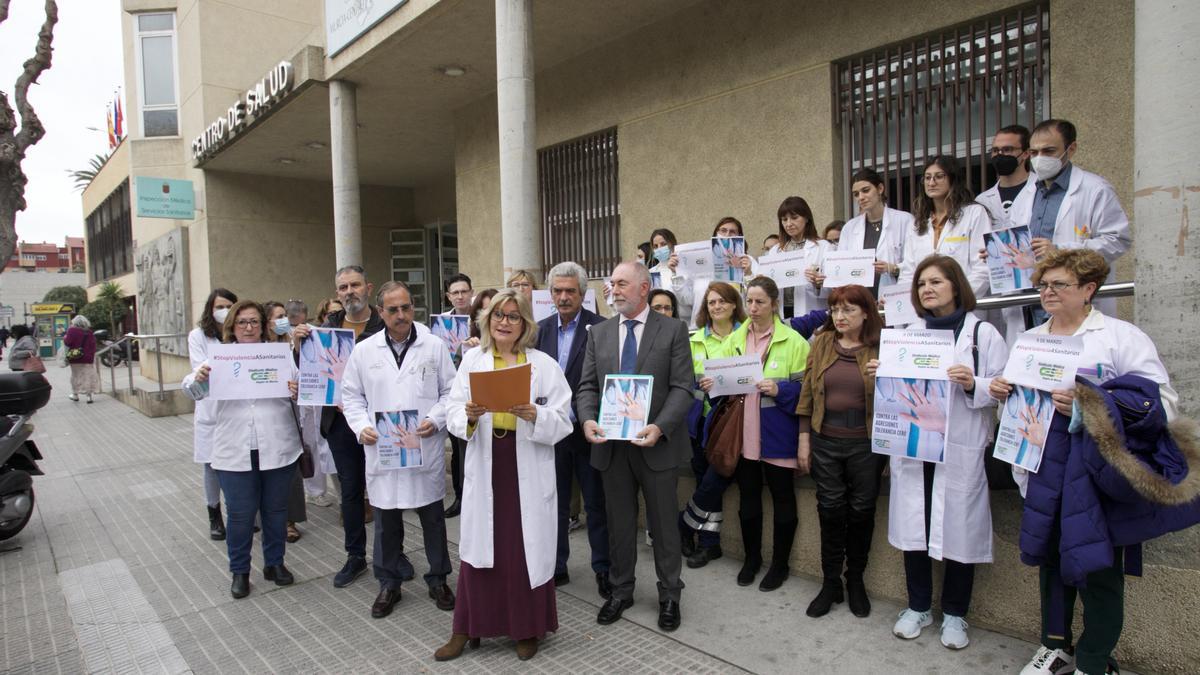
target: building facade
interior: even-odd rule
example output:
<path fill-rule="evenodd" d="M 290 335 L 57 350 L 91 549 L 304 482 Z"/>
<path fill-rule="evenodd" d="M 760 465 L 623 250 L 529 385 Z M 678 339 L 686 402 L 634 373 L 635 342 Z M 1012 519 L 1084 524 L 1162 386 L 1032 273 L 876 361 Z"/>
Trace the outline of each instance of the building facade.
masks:
<path fill-rule="evenodd" d="M 514 268 L 541 272 L 559 260 L 575 259 L 599 281 L 657 227 L 669 227 L 685 242 L 705 238 L 723 215 L 743 221 L 753 247 L 777 228 L 775 210 L 786 195 L 805 196 L 819 224 L 855 215 L 846 184 L 853 169 L 868 165 L 886 172 L 892 206 L 907 207 L 923 161 L 938 153 L 954 154 L 966 164 L 975 188 L 991 185 L 985 154 L 996 128 L 1055 116 L 1072 120 L 1080 130 L 1076 164 L 1110 179 L 1130 217 L 1134 216 L 1135 112 L 1134 89 L 1135 29 L 1133 0 L 894 2 L 864 8 L 830 0 L 723 2 L 704 0 L 418 0 L 255 2 L 248 0 L 122 0 L 129 135 L 84 195 L 90 283 L 116 280 L 145 302 L 138 279 L 138 252 L 176 231 L 183 263 L 172 270 L 185 288 L 178 328 L 193 326 L 209 290 L 219 286 L 258 300 L 302 298 L 312 306 L 333 293 L 333 272 L 340 264 L 362 263 L 371 281 L 403 280 L 412 285 L 421 316 L 441 310 L 440 279 L 462 269 L 482 288 L 499 286 Z M 1131 583 L 1123 657 L 1151 668 L 1200 668 L 1196 647 L 1156 634 L 1155 597 L 1171 588 L 1200 589 L 1200 557 L 1168 545 L 1160 555 L 1150 546 L 1146 579 Z M 1036 575 L 1016 557 L 1016 497 L 997 493 L 997 563 L 981 570 L 973 621 L 1030 638 L 1038 626 Z M 143 210 L 140 200 L 166 181 L 188 181 L 194 199 L 191 213 Z M 900 555 L 880 543 L 868 582 L 877 592 L 903 598 Z M 803 518 L 794 568 L 817 574 L 816 521 Z M 186 370 L 185 353 L 166 357 L 163 376 L 177 380 Z M 1118 277 L 1133 279 L 1136 249 L 1119 261 Z M 801 513 L 814 514 L 812 490 L 801 489 Z M 1134 301 L 1123 300 L 1121 314 L 1134 317 Z"/>

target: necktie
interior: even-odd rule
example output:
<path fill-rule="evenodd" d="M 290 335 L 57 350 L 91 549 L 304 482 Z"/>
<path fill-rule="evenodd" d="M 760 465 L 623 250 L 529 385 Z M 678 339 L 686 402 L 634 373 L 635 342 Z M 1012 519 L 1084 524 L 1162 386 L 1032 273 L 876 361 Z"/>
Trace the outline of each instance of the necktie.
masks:
<path fill-rule="evenodd" d="M 620 372 L 626 374 L 631 374 L 636 372 L 637 349 L 637 343 L 634 330 L 639 322 L 634 319 L 630 319 L 623 322 L 626 327 L 626 333 L 622 348 L 620 359 Z"/>

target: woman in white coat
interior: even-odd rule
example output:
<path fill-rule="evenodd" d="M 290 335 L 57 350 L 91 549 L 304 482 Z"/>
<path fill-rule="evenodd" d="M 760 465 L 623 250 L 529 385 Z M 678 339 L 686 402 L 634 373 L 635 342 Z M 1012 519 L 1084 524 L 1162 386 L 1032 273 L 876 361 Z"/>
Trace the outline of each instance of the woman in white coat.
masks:
<path fill-rule="evenodd" d="M 932 560 L 945 560 L 945 571 L 941 600 L 943 617 L 940 642 L 951 650 L 968 646 L 966 615 L 970 604 L 975 564 L 992 562 L 992 528 L 984 457 L 988 450 L 995 402 L 988 392 L 988 380 L 1002 372 L 1008 356 L 1005 342 L 996 329 L 973 315 L 976 299 L 960 266 L 950 256 L 927 256 L 917 267 L 911 302 L 924 319 L 908 328 L 953 330 L 955 335 L 955 363 L 946 370 L 950 380 L 950 409 L 944 423 L 947 431 L 943 464 L 893 456 L 890 461 L 889 543 L 904 552 L 909 607 L 901 612 L 892 632 L 903 639 L 915 639 L 932 621 Z"/>
<path fill-rule="evenodd" d="M 677 273 L 679 258 L 674 246 L 665 264 L 671 273 L 670 288 L 677 300 L 676 317 L 693 327 L 695 315 L 698 310 L 695 306 L 696 282 L 700 280 L 705 289 L 710 279 L 699 280 Z M 711 237 L 725 239 L 735 237 L 744 237 L 743 226 L 739 220 L 731 216 L 727 216 L 720 219 L 714 228 Z M 755 259 L 749 255 L 743 255 L 738 262 L 746 279 L 753 274 Z"/>
<path fill-rule="evenodd" d="M 535 656 L 539 639 L 558 627 L 553 578 L 557 548 L 557 499 L 554 445 L 573 430 L 568 411 L 572 393 L 556 360 L 533 348 L 539 331 L 528 302 L 521 293 L 508 289 L 500 291 L 476 318 L 481 334 L 480 346 L 465 353 L 446 405 L 448 431 L 468 442 L 464 455 L 464 491 L 461 516 L 460 567 L 452 639 L 435 652 L 435 660 L 444 661 L 459 657 L 467 643 L 477 644 L 480 638 L 506 636 L 517 641 L 517 656 L 524 661 Z M 507 413 L 491 412 L 471 399 L 470 373 L 510 367 L 525 363 L 531 366 L 529 403 L 512 407 Z"/>
<path fill-rule="evenodd" d="M 195 403 L 194 420 L 194 462 L 202 464 L 204 469 L 204 488 L 210 526 L 210 538 L 214 540 L 226 540 L 226 531 L 220 505 L 220 484 L 210 462 L 214 419 L 215 402 L 210 400 L 200 400 Z M 209 295 L 197 326 L 188 335 L 189 360 L 193 372 L 208 360 L 208 346 L 221 343 L 223 328 L 230 309 L 238 300 L 235 294 L 225 288 L 214 288 Z"/>
<path fill-rule="evenodd" d="M 451 570 L 447 546 L 443 500 L 445 496 L 445 401 L 456 373 L 444 342 L 427 331 L 419 331 L 413 321 L 414 307 L 410 290 L 402 282 L 388 281 L 377 292 L 377 308 L 387 327 L 354 347 L 342 377 L 342 404 L 347 423 L 365 450 L 365 472 L 370 503 L 376 514 L 376 545 L 373 568 L 381 589 L 372 607 L 373 618 L 385 618 L 400 598 L 400 585 L 415 575 L 404 551 L 404 509 L 414 509 L 421 522 L 425 553 L 430 568 L 423 578 L 439 608 L 448 611 L 454 608 L 454 596 L 445 581 Z M 398 456 L 380 456 L 380 428 L 388 429 L 408 448 L 419 446 L 420 459 L 406 466 Z M 393 424 L 407 415 L 407 424 Z"/>
<path fill-rule="evenodd" d="M 810 206 L 802 197 L 788 196 L 777 209 L 779 242 L 768 251 L 768 256 L 799 251 L 803 251 L 805 262 L 805 283 L 803 287 L 787 288 L 781 287 L 780 310 L 785 319 L 806 314 L 817 309 L 825 309 L 828 290 L 822 290 L 821 283 L 824 278 L 817 270 L 821 269 L 825 255 L 832 248 L 829 242 L 822 239 L 816 227 Z"/>
<path fill-rule="evenodd" d="M 872 287 L 873 294 L 878 298 L 880 288 L 895 284 L 903 257 L 905 236 L 914 228 L 912 214 L 887 207 L 885 181 L 874 169 L 862 168 L 851 177 L 851 195 L 859 209 L 859 215 L 847 222 L 842 229 L 836 247 L 837 251 L 850 251 L 875 250 L 875 280 Z"/>
<path fill-rule="evenodd" d="M 250 593 L 249 577 L 255 515 L 262 520 L 263 577 L 281 586 L 294 583 L 294 577 L 284 564 L 288 499 L 301 450 L 300 436 L 292 399 L 296 397 L 298 372 L 289 358 L 287 376 L 291 398 L 273 398 L 215 401 L 211 462 L 225 495 L 228 512 L 227 545 L 232 582 L 231 593 L 236 600 L 245 597 Z M 267 342 L 267 318 L 262 306 L 250 300 L 243 300 L 233 305 L 225 324 L 224 342 L 242 344 Z M 210 365 L 203 363 L 183 380 L 182 389 L 198 402 L 208 398 Z"/>
<path fill-rule="evenodd" d="M 987 265 L 978 255 L 984 247 L 984 233 L 991 231 L 991 219 L 986 209 L 974 201 L 956 160 L 950 156 L 940 155 L 927 162 L 923 170 L 922 189 L 914 203 L 914 227 L 905 235 L 903 257 L 900 267 L 899 283 L 914 281 L 916 267 L 926 257 L 933 254 L 949 256 L 957 262 L 967 276 L 972 290 L 977 297 L 985 296 L 989 287 Z"/>

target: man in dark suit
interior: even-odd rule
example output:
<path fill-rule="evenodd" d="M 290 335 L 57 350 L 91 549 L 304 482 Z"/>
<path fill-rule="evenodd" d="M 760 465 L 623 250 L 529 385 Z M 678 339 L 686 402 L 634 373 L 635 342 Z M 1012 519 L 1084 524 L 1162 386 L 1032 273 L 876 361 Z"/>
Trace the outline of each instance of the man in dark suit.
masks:
<path fill-rule="evenodd" d="M 567 566 L 569 552 L 568 525 L 573 477 L 579 483 L 585 509 L 592 568 L 595 575 L 599 594 L 606 599 L 612 595 L 609 577 L 609 544 L 603 487 L 599 473 L 590 464 L 591 448 L 576 417 L 573 398 L 571 413 L 574 428 L 571 434 L 556 444 L 556 463 L 558 510 L 558 547 L 554 580 L 557 588 L 570 582 Z M 573 392 L 578 390 L 588 333 L 593 325 L 602 322 L 603 318 L 583 308 L 583 300 L 587 278 L 585 270 L 574 262 L 563 262 L 552 268 L 547 276 L 547 284 L 557 312 L 539 322 L 538 349 L 556 359 Z"/>
<path fill-rule="evenodd" d="M 638 490 L 640 486 L 646 506 L 646 521 L 652 534 L 660 608 L 658 626 L 669 632 L 680 626 L 681 542 L 677 525 L 677 468 L 692 454 L 685 420 L 692 403 L 693 373 L 685 323 L 650 310 L 647 301 L 651 281 L 646 266 L 633 262 L 618 264 L 612 275 L 611 304 L 619 314 L 591 328 L 577 398 L 577 410 L 587 440 L 593 444 L 592 465 L 602 473 L 610 540 L 612 596 L 598 613 L 598 623 L 613 624 L 632 603 L 637 540 Z M 606 374 L 642 374 L 653 376 L 648 422 L 631 441 L 608 441 L 596 421 Z"/>

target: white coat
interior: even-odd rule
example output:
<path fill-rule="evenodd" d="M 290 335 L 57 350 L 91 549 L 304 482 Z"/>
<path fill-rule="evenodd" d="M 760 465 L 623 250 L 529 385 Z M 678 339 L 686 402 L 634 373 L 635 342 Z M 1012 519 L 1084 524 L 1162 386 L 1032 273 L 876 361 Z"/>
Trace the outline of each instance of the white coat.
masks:
<path fill-rule="evenodd" d="M 357 438 L 366 428 L 375 428 L 375 413 L 380 412 L 406 410 L 425 410 L 424 418 L 431 420 L 439 432 L 421 440 L 422 463 L 420 467 L 392 470 L 379 468 L 379 456 L 377 444 L 364 445 L 367 489 L 371 506 L 382 509 L 407 509 L 418 508 L 443 499 L 445 495 L 445 402 L 455 375 L 454 365 L 444 342 L 430 333 L 418 331 L 405 357 L 402 371 L 397 369 L 395 354 L 387 343 L 385 329 L 358 343 L 352 351 L 342 378 L 342 405 L 347 424 Z"/>
<path fill-rule="evenodd" d="M 825 309 L 827 304 L 824 299 L 828 296 L 830 290 L 822 288 L 819 292 L 807 283 L 802 287 L 781 289 L 782 293 L 795 293 L 794 310 L 793 316 L 801 316 L 817 309 Z M 829 241 L 822 240 L 804 240 L 805 268 L 821 267 L 826 253 L 833 249 Z M 781 252 L 781 246 L 777 244 L 769 248 L 768 255 L 774 255 Z M 782 313 L 784 304 L 781 296 L 780 310 Z"/>
<path fill-rule="evenodd" d="M 556 360 L 535 349 L 527 349 L 526 358 L 532 369 L 530 400 L 538 409 L 534 423 L 517 418 L 516 455 L 524 549 L 530 588 L 535 588 L 552 579 L 557 556 L 557 500 L 554 444 L 573 431 L 568 411 L 572 392 Z M 448 430 L 454 435 L 467 441 L 464 457 L 464 492 L 462 499 L 460 559 L 478 568 L 492 568 L 494 563 L 492 473 L 492 415 L 487 413 L 478 420 L 472 434 L 468 436 L 465 404 L 470 398 L 470 372 L 494 370 L 493 353 L 477 347 L 465 353 L 446 404 Z"/>
<path fill-rule="evenodd" d="M 195 402 L 194 421 L 194 463 L 208 463 L 211 459 L 213 430 L 215 426 L 215 401 L 209 400 L 199 400 Z M 210 345 L 220 344 L 220 340 L 208 337 L 200 328 L 195 328 L 188 333 L 188 342 L 190 366 L 194 371 L 208 359 L 208 349 Z"/>
<path fill-rule="evenodd" d="M 1111 265 L 1107 281 L 1116 281 L 1115 261 L 1127 252 L 1132 242 L 1128 219 L 1110 183 L 1102 177 L 1072 164 L 1068 187 L 1056 216 L 1053 244 L 1060 248 L 1089 248 L 1101 254 Z M 1029 225 L 1032 219 L 1032 212 L 1038 181 L 1032 177 L 1014 201 L 1010 213 L 1013 225 Z M 1006 312 L 1009 340 L 1015 340 L 1015 335 L 1025 331 L 1019 310 Z M 1098 308 L 1109 316 L 1116 316 L 1116 298 L 1104 298 L 1096 301 Z"/>
<path fill-rule="evenodd" d="M 263 471 L 286 467 L 298 459 L 302 449 L 299 429 L 293 401 L 289 398 L 266 398 L 258 399 L 209 401 L 212 405 L 214 423 L 212 437 L 210 462 L 213 469 L 227 471 L 252 471 L 250 452 L 256 439 L 259 456 L 259 469 Z M 184 378 L 181 388 L 198 403 L 206 399 L 209 388 L 196 385 L 194 371 Z M 289 360 L 288 381 L 298 380 L 298 370 Z"/>
<path fill-rule="evenodd" d="M 879 241 L 876 247 L 876 260 L 899 266 L 903 260 L 905 239 L 914 228 L 914 217 L 909 213 L 885 207 Z M 844 225 L 836 250 L 841 251 L 859 251 L 864 250 L 866 219 L 865 214 L 859 214 Z M 896 278 L 889 274 L 883 274 L 880 281 L 880 287 L 890 286 L 896 283 Z"/>
<path fill-rule="evenodd" d="M 991 220 L 986 209 L 978 204 L 972 203 L 963 207 L 957 222 L 947 223 L 935 248 L 932 223 L 928 223 L 924 234 L 917 233 L 915 225 L 905 235 L 903 258 L 899 278 L 899 283 L 915 283 L 914 276 L 917 265 L 928 256 L 936 253 L 954 258 L 966 275 L 976 296 L 985 297 L 989 286 L 989 277 L 986 262 L 979 259 L 979 251 L 984 248 L 984 233 L 992 230 Z"/>
<path fill-rule="evenodd" d="M 896 456 L 890 457 L 889 543 L 897 549 L 908 551 L 928 550 L 929 557 L 940 560 L 946 558 L 964 563 L 987 563 L 992 561 L 992 527 L 988 486 L 984 464 L 985 453 L 990 452 L 994 400 L 989 396 L 987 388 L 991 378 L 1002 374 L 1008 351 L 1003 339 L 992 325 L 985 322 L 979 328 L 979 371 L 975 375 L 975 389 L 969 395 L 959 385 L 951 384 L 951 401 L 947 425 L 945 461 L 935 468 L 931 497 L 928 539 L 925 526 L 924 461 Z M 955 362 L 974 369 L 973 336 L 978 318 L 968 313 L 955 345 Z M 924 320 L 909 327 L 925 328 Z"/>
<path fill-rule="evenodd" d="M 1001 198 L 999 188 L 999 181 L 976 197 L 975 201 L 987 210 L 992 219 L 993 225 L 993 230 L 1000 230 L 1007 229 L 1015 224 L 1011 220 L 1012 203 L 1006 209 Z M 1030 183 L 1037 181 L 1036 173 L 1030 171 L 1026 181 L 1026 186 Z"/>

